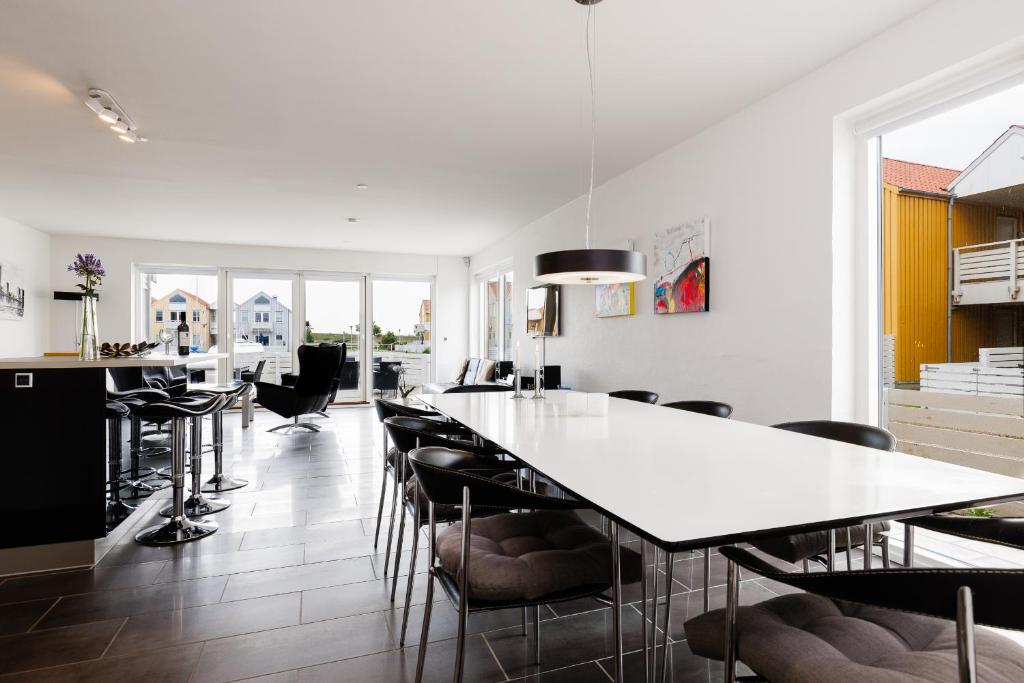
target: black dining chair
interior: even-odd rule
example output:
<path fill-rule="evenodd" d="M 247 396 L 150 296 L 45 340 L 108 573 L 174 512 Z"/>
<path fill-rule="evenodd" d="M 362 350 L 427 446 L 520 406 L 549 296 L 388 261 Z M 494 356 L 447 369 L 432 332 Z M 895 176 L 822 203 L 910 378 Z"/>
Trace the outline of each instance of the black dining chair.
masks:
<path fill-rule="evenodd" d="M 271 432 L 301 428 L 316 432 L 320 432 L 320 427 L 309 422 L 300 422 L 300 416 L 317 412 L 324 406 L 336 381 L 337 373 L 342 360 L 342 347 L 334 346 L 323 347 L 304 345 L 298 348 L 300 372 L 293 388 L 262 382 L 256 383 L 256 402 L 283 417 L 294 420 L 267 430 Z"/>
<path fill-rule="evenodd" d="M 743 549 L 725 546 L 719 551 L 730 561 L 754 574 L 806 592 L 779 596 L 751 606 L 736 607 L 737 594 L 730 595 L 729 606 L 692 618 L 684 624 L 686 640 L 693 654 L 726 662 L 727 677 L 735 670 L 735 662 L 742 661 L 764 681 L 794 683 L 842 683 L 936 681 L 1005 683 L 1024 679 L 1024 649 L 1014 641 L 987 630 L 975 630 L 975 624 L 1018 630 L 1024 629 L 1024 613 L 1014 598 L 1024 587 L 1024 569 L 963 569 L 953 568 L 872 570 L 831 573 L 788 573 Z"/>
<path fill-rule="evenodd" d="M 778 559 L 795 564 L 801 563 L 805 571 L 809 571 L 809 561 L 813 560 L 830 570 L 834 570 L 834 559 L 837 551 L 837 540 L 841 544 L 838 549 L 845 552 L 848 570 L 853 568 L 852 551 L 855 547 L 864 546 L 866 568 L 870 564 L 873 545 L 880 546 L 884 568 L 890 567 L 889 540 L 888 533 L 890 526 L 887 521 L 879 525 L 861 525 L 835 530 L 808 532 L 779 537 L 752 540 L 754 547 Z M 774 424 L 774 428 L 890 452 L 895 450 L 896 438 L 885 429 L 868 425 L 839 421 L 815 420 Z M 870 539 L 870 544 L 865 544 L 866 539 Z"/>
<path fill-rule="evenodd" d="M 462 682 L 465 665 L 465 646 L 469 614 L 513 608 L 534 608 L 533 648 L 535 661 L 540 662 L 540 605 L 585 598 L 599 598 L 612 587 L 613 553 L 620 553 L 623 582 L 639 581 L 642 570 L 638 555 L 631 550 L 613 547 L 608 538 L 584 522 L 575 512 L 586 503 L 537 494 L 488 478 L 486 472 L 462 468 L 476 460 L 477 455 L 444 448 L 427 447 L 415 449 L 408 454 L 409 463 L 424 494 L 416 497 L 417 504 L 426 503 L 430 563 L 415 681 L 422 681 L 432 613 L 435 583 L 439 584 L 458 612 L 454 682 Z M 453 506 L 460 514 L 460 521 L 437 533 L 437 508 L 441 505 Z M 473 512 L 481 507 L 532 510 L 520 513 L 501 513 L 477 519 Z M 514 536 L 516 543 L 501 543 Z"/>
<path fill-rule="evenodd" d="M 685 400 L 660 404 L 664 407 L 723 418 L 729 418 L 733 412 L 733 407 L 726 403 L 704 400 Z"/>
<path fill-rule="evenodd" d="M 662 404 L 663 407 L 715 417 L 726 419 L 730 417 L 733 411 L 732 406 L 726 403 L 706 400 L 684 400 Z M 710 594 L 709 590 L 711 569 L 711 548 L 703 548 L 703 582 L 704 612 L 708 611 L 710 607 Z M 674 562 L 674 555 L 670 553 L 666 560 L 668 569 Z M 666 613 L 670 610 L 671 600 L 671 594 L 667 599 Z M 655 549 L 655 565 L 658 565 L 657 549 Z M 657 604 L 657 594 L 655 594 L 655 604 Z M 657 589 L 657 581 L 654 588 Z"/>
<path fill-rule="evenodd" d="M 317 346 L 322 347 L 340 346 L 342 353 L 342 360 L 338 367 L 330 392 L 325 401 L 323 407 L 313 413 L 322 417 L 328 418 L 329 416 L 326 410 L 335 400 L 339 389 L 341 385 L 341 377 L 347 358 L 347 343 L 320 342 Z M 286 373 L 281 375 L 281 386 L 294 387 L 299 378 L 299 373 Z"/>
<path fill-rule="evenodd" d="M 659 399 L 659 395 L 654 392 L 643 390 L 616 390 L 608 393 L 610 397 L 623 399 L 638 402 L 652 404 L 656 404 Z"/>

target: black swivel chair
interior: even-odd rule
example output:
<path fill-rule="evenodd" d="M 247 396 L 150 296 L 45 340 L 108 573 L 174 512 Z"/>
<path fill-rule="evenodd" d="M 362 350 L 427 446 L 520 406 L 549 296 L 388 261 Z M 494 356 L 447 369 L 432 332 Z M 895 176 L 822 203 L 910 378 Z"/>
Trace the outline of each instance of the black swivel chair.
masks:
<path fill-rule="evenodd" d="M 274 427 L 267 431 L 289 430 L 302 428 L 319 433 L 320 427 L 311 423 L 299 421 L 300 416 L 317 412 L 325 405 L 336 379 L 343 352 L 341 347 L 300 346 L 298 350 L 300 373 L 294 387 L 287 387 L 261 382 L 255 384 L 257 393 L 256 402 L 283 417 L 290 418 L 294 421 Z"/>
<path fill-rule="evenodd" d="M 810 532 L 751 541 L 753 546 L 778 559 L 793 563 L 802 563 L 806 572 L 808 568 L 808 561 L 812 559 L 831 570 L 830 560 L 835 558 L 837 536 L 840 543 L 839 549 L 845 551 L 847 567 L 852 568 L 852 548 L 864 545 L 866 539 L 871 538 L 871 545 L 880 545 L 882 554 L 883 564 L 887 569 L 890 565 L 888 532 L 890 523 L 885 522 L 880 525 L 865 525 L 836 530 Z M 779 429 L 890 452 L 895 450 L 896 438 L 885 429 L 856 423 L 822 420 L 781 423 L 773 426 Z M 864 548 L 866 562 L 870 564 L 871 546 Z"/>
<path fill-rule="evenodd" d="M 345 365 L 347 353 L 347 345 L 344 343 L 338 344 L 326 342 L 322 342 L 317 346 L 322 347 L 340 346 L 342 353 L 342 361 L 338 368 L 331 390 L 324 405 L 313 413 L 325 417 L 330 417 L 326 412 L 327 407 L 334 402 L 336 396 L 341 384 L 341 376 Z M 283 386 L 291 387 L 295 385 L 299 375 L 296 373 L 287 373 L 282 375 L 281 381 Z"/>
<path fill-rule="evenodd" d="M 382 397 L 389 393 L 392 396 L 397 397 L 399 381 L 399 372 L 401 368 L 401 362 L 389 361 L 382 361 L 373 370 L 373 390 L 381 392 Z"/>
<path fill-rule="evenodd" d="M 608 393 L 610 397 L 651 404 L 656 404 L 659 399 L 659 394 L 650 391 L 642 390 L 619 390 Z"/>
<path fill-rule="evenodd" d="M 266 359 L 261 359 L 253 370 L 242 370 L 240 373 L 240 381 L 248 383 L 255 383 L 261 381 L 262 373 L 266 363 Z"/>
<path fill-rule="evenodd" d="M 764 681 L 794 683 L 838 683 L 936 681 L 956 681 L 960 683 L 1020 681 L 1024 675 L 1024 649 L 1010 638 L 984 630 L 975 630 L 976 623 L 999 628 L 1024 630 L 1024 614 L 1015 598 L 1024 588 L 1024 569 L 955 568 L 872 570 L 823 574 L 788 573 L 737 547 L 722 547 L 722 555 L 750 572 L 807 592 L 780 596 L 751 606 L 736 607 L 738 595 L 733 591 L 728 606 L 686 621 L 684 634 L 693 654 L 726 662 L 726 672 L 735 672 L 735 661 L 742 661 Z M 983 518 L 972 530 L 972 538 L 991 540 L 975 532 L 988 525 L 995 541 L 1006 545 L 1005 530 Z M 1024 540 L 1017 525 L 1016 542 L 1007 544 L 1019 548 Z"/>

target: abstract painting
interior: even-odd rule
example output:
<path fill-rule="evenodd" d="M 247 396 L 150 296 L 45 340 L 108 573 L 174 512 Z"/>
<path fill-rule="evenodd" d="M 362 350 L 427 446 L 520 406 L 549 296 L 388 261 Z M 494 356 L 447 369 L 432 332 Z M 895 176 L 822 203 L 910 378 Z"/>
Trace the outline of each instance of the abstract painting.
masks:
<path fill-rule="evenodd" d="M 709 221 L 705 216 L 679 225 L 655 234 L 653 256 L 655 314 L 664 314 L 708 311 L 710 303 L 709 276 L 710 261 L 709 254 Z"/>
<path fill-rule="evenodd" d="M 603 318 L 635 315 L 635 290 L 634 283 L 623 283 L 620 284 L 597 285 L 595 289 L 596 293 L 596 317 Z"/>
<path fill-rule="evenodd" d="M 11 264 L 6 262 L 0 262 L 0 320 L 14 320 L 19 321 L 24 318 L 25 312 L 26 295 L 22 273 Z"/>

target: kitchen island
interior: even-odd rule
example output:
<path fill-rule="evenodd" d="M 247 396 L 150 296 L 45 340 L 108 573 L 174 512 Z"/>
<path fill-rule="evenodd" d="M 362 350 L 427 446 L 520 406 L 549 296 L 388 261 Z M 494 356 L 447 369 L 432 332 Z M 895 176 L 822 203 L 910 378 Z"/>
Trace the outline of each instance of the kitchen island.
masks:
<path fill-rule="evenodd" d="M 106 483 L 106 427 L 104 417 L 108 367 L 175 367 L 224 358 L 228 355 L 195 353 L 188 356 L 153 354 L 144 357 L 110 358 L 84 362 L 76 357 L 58 356 L 0 359 L 0 457 L 4 463 L 0 497 L 0 513 L 8 522 L 0 530 L 0 575 L 87 565 L 95 562 L 95 540 L 106 536 L 105 519 Z"/>

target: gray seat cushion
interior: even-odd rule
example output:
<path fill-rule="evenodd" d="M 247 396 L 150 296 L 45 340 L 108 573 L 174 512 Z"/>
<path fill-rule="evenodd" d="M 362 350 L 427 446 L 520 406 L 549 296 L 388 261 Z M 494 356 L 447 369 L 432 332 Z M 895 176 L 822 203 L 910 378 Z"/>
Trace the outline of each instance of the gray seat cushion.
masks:
<path fill-rule="evenodd" d="M 474 520 L 472 524 L 469 566 L 469 594 L 471 599 L 486 601 L 533 600 L 583 587 L 605 587 L 611 584 L 611 558 L 608 538 L 584 522 L 576 513 L 569 511 L 538 511 L 524 514 L 501 514 Z M 460 564 L 462 524 L 458 522 L 438 534 L 436 553 L 444 572 L 457 579 Z M 622 554 L 624 583 L 639 580 L 640 564 L 637 554 L 626 549 Z"/>
<path fill-rule="evenodd" d="M 819 596 L 801 593 L 774 598 L 749 607 L 739 607 L 737 617 L 739 659 L 761 676 L 774 683 L 816 683 L 827 680 L 833 683 L 948 683 L 957 681 L 957 655 L 954 623 L 929 617 L 838 601 Z M 1024 681 L 1024 648 L 999 634 L 979 627 L 975 632 L 979 683 L 1006 683 Z M 724 652 L 724 610 L 719 609 L 686 621 L 685 632 L 691 650 L 700 656 L 721 660 Z"/>
<path fill-rule="evenodd" d="M 784 561 L 794 563 L 817 556 L 825 556 L 828 551 L 828 532 L 824 530 L 755 540 L 751 542 L 755 548 Z M 864 526 L 854 526 L 850 528 L 852 546 L 858 546 L 864 544 L 865 532 Z M 888 521 L 873 526 L 874 543 L 881 542 L 890 527 Z M 839 551 L 846 548 L 846 528 L 836 529 L 836 546 Z"/>

